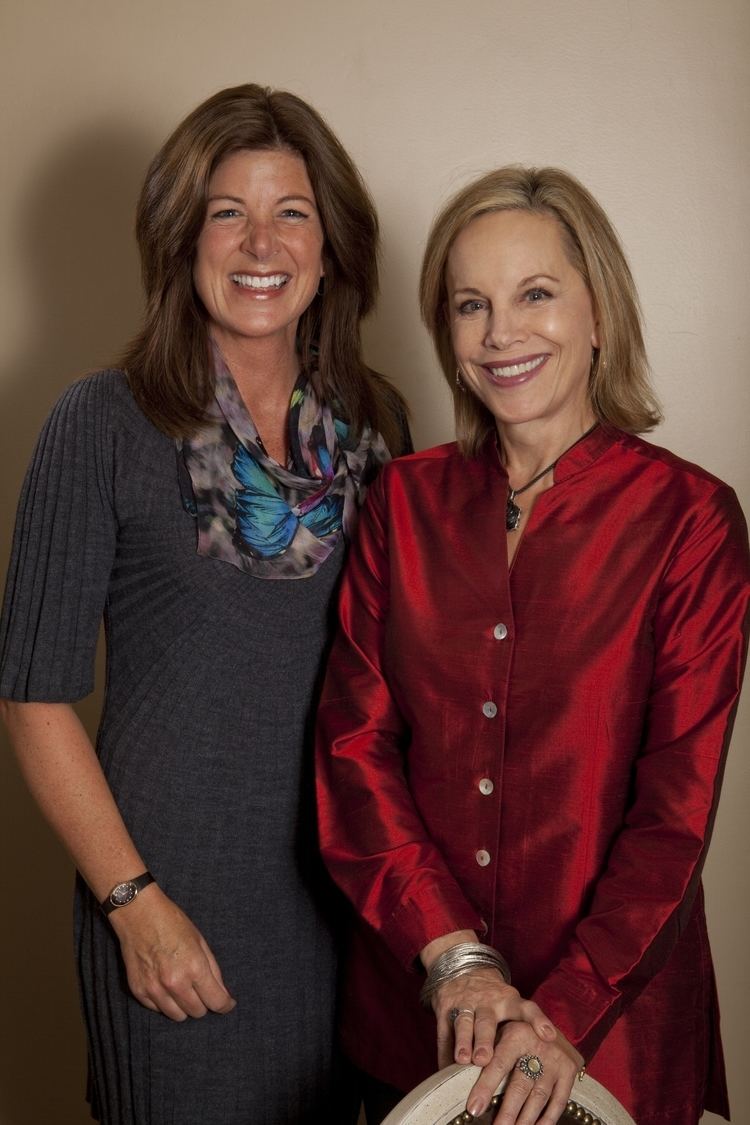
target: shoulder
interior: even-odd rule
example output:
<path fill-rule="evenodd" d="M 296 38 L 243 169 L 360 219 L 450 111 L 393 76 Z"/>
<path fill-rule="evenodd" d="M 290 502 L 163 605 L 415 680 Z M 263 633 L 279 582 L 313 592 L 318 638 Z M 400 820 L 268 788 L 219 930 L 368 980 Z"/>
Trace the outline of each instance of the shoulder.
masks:
<path fill-rule="evenodd" d="M 89 410 L 108 406 L 129 394 L 125 373 L 118 369 L 102 369 L 88 374 L 76 380 L 66 388 L 57 401 L 53 410 L 75 408 Z"/>
<path fill-rule="evenodd" d="M 45 429 L 55 431 L 64 430 L 71 433 L 76 430 L 86 433 L 98 432 L 107 427 L 127 386 L 124 373 L 116 370 L 103 370 L 88 374 L 69 385 L 57 400 L 48 416 Z"/>
<path fill-rule="evenodd" d="M 438 463 L 452 460 L 456 458 L 464 459 L 460 453 L 456 441 L 441 444 L 418 451 L 397 459 L 394 463 L 404 466 L 422 463 Z"/>
<path fill-rule="evenodd" d="M 484 450 L 476 457 L 466 457 L 454 442 L 428 448 L 396 459 L 384 465 L 373 487 L 373 503 L 384 510 L 384 518 L 389 520 L 399 514 L 431 511 L 436 503 L 445 515 L 461 510 L 478 496 L 488 494 L 499 479 L 497 456 L 489 457 Z"/>
<path fill-rule="evenodd" d="M 612 448 L 623 456 L 630 458 L 635 463 L 639 463 L 643 472 L 651 473 L 655 478 L 662 477 L 682 481 L 701 492 L 708 493 L 729 487 L 726 483 L 704 468 L 677 455 L 665 447 L 653 443 L 637 435 L 628 434 L 618 431 L 618 440 Z"/>
<path fill-rule="evenodd" d="M 386 493 L 394 489 L 398 491 L 416 489 L 425 486 L 437 486 L 438 482 L 447 476 L 460 473 L 467 464 L 466 459 L 461 455 L 455 442 L 451 442 L 404 455 L 396 458 L 384 465 L 378 479 L 382 490 Z"/>
<path fill-rule="evenodd" d="M 415 452 L 396 458 L 385 466 L 385 471 L 396 479 L 405 479 L 431 473 L 437 474 L 457 468 L 460 463 L 466 463 L 466 459 L 460 454 L 456 442 L 450 442 Z"/>
<path fill-rule="evenodd" d="M 125 371 L 115 368 L 108 368 L 91 372 L 72 383 L 60 396 L 49 415 L 47 426 L 79 429 L 100 438 L 122 432 L 131 437 L 148 432 L 160 434 L 143 414 L 133 398 Z"/>
<path fill-rule="evenodd" d="M 136 405 L 123 370 L 106 369 L 91 373 L 75 381 L 62 393 L 49 414 L 38 437 L 28 472 L 35 478 L 59 475 L 69 480 L 96 480 L 102 492 L 111 493 L 119 466 L 124 480 L 134 476 L 133 470 L 157 459 L 160 464 L 174 447 L 172 441 L 153 426 Z"/>
<path fill-rule="evenodd" d="M 719 534 L 728 533 L 743 543 L 748 542 L 745 518 L 734 490 L 731 486 L 706 469 L 677 455 L 671 451 L 636 435 L 619 433 L 611 449 L 617 472 L 622 474 L 623 483 L 632 477 L 634 486 L 640 489 L 643 496 L 648 496 L 650 505 L 658 507 L 682 537 L 699 536 L 711 530 Z"/>

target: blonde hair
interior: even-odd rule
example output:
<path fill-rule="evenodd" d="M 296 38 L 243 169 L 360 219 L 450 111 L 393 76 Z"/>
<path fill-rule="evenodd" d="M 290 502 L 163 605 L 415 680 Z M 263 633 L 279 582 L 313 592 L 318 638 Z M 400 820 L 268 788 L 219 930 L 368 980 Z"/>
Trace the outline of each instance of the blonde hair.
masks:
<path fill-rule="evenodd" d="M 643 337 L 641 313 L 634 282 L 617 234 L 599 204 L 573 176 L 555 167 L 533 168 L 512 165 L 492 171 L 460 190 L 437 215 L 429 234 L 420 277 L 420 303 L 422 318 L 431 334 L 444 375 L 453 394 L 457 441 L 465 455 L 475 455 L 490 432 L 494 432 L 494 419 L 478 398 L 456 386 L 456 367 L 447 315 L 446 270 L 449 252 L 457 236 L 474 218 L 492 211 L 517 210 L 552 216 L 561 224 L 570 262 L 583 278 L 591 294 L 597 320 L 600 348 L 595 352 L 590 379 L 591 403 L 598 418 L 633 434 L 649 430 L 662 420 L 661 408 L 651 385 Z"/>

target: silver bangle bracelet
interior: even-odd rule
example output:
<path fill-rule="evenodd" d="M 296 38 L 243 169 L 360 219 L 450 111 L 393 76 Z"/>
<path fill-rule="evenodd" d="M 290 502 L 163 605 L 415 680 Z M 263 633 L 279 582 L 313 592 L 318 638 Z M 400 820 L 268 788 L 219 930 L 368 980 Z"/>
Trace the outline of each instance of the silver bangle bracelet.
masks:
<path fill-rule="evenodd" d="M 429 1007 L 435 992 L 446 982 L 481 967 L 492 968 L 498 970 L 507 984 L 511 984 L 511 973 L 506 960 L 498 951 L 491 947 L 480 943 L 463 942 L 451 947 L 438 956 L 429 971 L 420 993 L 420 998 L 423 1004 Z"/>

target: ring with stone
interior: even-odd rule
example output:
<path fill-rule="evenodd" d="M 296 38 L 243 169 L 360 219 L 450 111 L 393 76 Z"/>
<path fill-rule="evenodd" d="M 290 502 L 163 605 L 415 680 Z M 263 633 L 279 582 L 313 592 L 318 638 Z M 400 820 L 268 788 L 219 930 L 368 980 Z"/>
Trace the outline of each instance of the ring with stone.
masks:
<path fill-rule="evenodd" d="M 544 1074 L 544 1068 L 541 1060 L 537 1055 L 525 1054 L 518 1059 L 516 1067 L 529 1078 L 533 1081 L 535 1081 Z"/>
<path fill-rule="evenodd" d="M 464 1015 L 468 1016 L 473 1020 L 475 1016 L 474 1010 L 466 1008 L 460 1008 L 454 1007 L 449 1010 L 448 1015 L 449 1020 L 451 1023 L 455 1023 L 459 1016 Z"/>

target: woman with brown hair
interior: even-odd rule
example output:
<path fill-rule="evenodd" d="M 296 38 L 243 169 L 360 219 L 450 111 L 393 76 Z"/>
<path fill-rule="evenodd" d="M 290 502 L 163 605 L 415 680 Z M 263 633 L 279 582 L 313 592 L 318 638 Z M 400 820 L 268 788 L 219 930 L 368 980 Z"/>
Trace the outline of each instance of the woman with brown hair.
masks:
<path fill-rule="evenodd" d="M 329 603 L 361 497 L 379 466 L 408 443 L 400 397 L 361 357 L 359 327 L 376 294 L 377 220 L 366 189 L 346 152 L 314 109 L 290 94 L 248 85 L 222 91 L 191 112 L 165 144 L 148 171 L 138 208 L 137 229 L 147 301 L 144 325 L 121 367 L 84 378 L 65 393 L 45 426 L 24 485 L 5 598 L 0 683 L 4 715 L 29 787 L 77 865 L 76 940 L 82 1002 L 89 1040 L 91 1113 L 106 1125 L 237 1125 L 346 1119 L 336 1105 L 332 1039 L 337 909 L 318 865 L 309 787 L 308 726 L 329 619 Z M 103 613 L 107 639 L 106 697 L 95 750 L 70 705 L 92 689 L 94 647 Z"/>
<path fill-rule="evenodd" d="M 387 465 L 369 495 L 341 591 L 341 630 L 333 646 L 320 708 L 320 821 L 324 858 L 360 914 L 348 967 L 343 1020 L 344 1049 L 369 1078 L 374 1120 L 439 1064 L 471 1061 L 484 1068 L 467 1101 L 469 1113 L 482 1114 L 503 1077 L 511 1075 L 496 1122 L 556 1124 L 582 1064 L 624 1104 L 639 1125 L 696 1125 L 704 1109 L 727 1114 L 716 996 L 700 885 L 745 659 L 750 569 L 745 522 L 732 490 L 707 472 L 638 437 L 661 417 L 649 383 L 635 287 L 615 232 L 599 205 L 575 179 L 560 170 L 505 167 L 469 184 L 438 215 L 426 247 L 421 284 L 422 311 L 454 398 L 458 441 Z"/>

